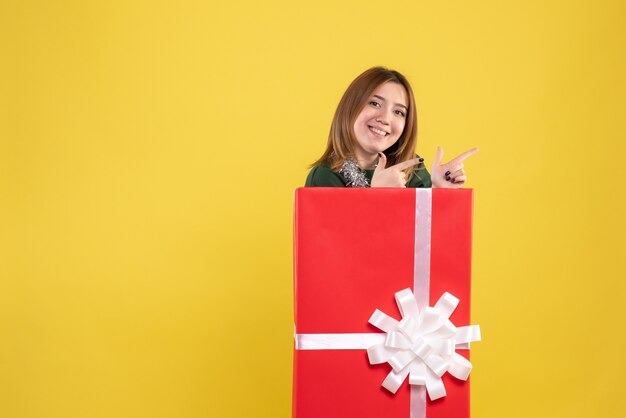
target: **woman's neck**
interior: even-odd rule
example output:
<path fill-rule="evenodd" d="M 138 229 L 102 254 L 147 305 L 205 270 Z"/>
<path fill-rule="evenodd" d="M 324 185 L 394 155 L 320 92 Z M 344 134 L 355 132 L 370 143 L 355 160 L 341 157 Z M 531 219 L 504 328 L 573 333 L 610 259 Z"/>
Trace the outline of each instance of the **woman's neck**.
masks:
<path fill-rule="evenodd" d="M 354 160 L 361 169 L 374 169 L 378 161 L 378 154 L 370 154 L 355 152 Z"/>

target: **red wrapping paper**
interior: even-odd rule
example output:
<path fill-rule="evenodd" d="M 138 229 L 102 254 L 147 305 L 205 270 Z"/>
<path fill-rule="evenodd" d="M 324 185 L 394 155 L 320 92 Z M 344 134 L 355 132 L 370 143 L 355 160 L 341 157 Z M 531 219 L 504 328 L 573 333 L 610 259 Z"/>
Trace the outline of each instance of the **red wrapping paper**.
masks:
<path fill-rule="evenodd" d="M 296 334 L 335 333 L 380 333 L 367 321 L 376 308 L 398 319 L 402 318 L 393 297 L 396 291 L 413 287 L 415 215 L 415 189 L 301 188 L 296 190 L 294 236 L 295 314 Z M 293 416 L 297 418 L 341 417 L 380 418 L 410 418 L 410 390 L 407 379 L 394 396 L 380 385 L 390 370 L 389 364 L 369 365 L 366 350 L 294 350 Z M 446 290 L 461 300 L 450 319 L 457 326 L 470 324 L 470 294 L 472 189 L 432 189 L 432 206 L 430 280 L 429 306 L 433 306 Z M 443 378 L 448 396 L 434 401 L 427 400 L 427 418 L 469 418 L 469 381 L 460 381 L 447 374 Z M 458 350 L 460 354 L 469 358 L 469 350 Z"/>

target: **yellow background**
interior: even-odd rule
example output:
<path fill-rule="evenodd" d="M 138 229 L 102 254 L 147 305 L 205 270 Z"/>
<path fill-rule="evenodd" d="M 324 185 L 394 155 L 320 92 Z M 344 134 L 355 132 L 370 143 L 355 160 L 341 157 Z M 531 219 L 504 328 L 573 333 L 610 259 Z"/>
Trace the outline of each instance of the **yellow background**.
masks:
<path fill-rule="evenodd" d="M 431 161 L 437 144 L 443 145 L 449 158 L 475 145 L 482 150 L 466 162 L 470 187 L 475 188 L 475 207 L 472 315 L 483 331 L 484 342 L 473 345 L 472 406 L 473 417 L 623 417 L 626 413 L 625 309 L 626 297 L 624 164 L 626 124 L 626 8 L 622 1 L 373 1 L 321 2 L 101 1 L 1 1 L 0 15 L 0 417 L 289 417 L 291 412 L 292 318 L 292 191 L 304 182 L 308 166 L 323 150 L 334 108 L 351 79 L 370 66 L 385 65 L 407 74 L 416 92 L 420 126 L 418 152 Z"/>

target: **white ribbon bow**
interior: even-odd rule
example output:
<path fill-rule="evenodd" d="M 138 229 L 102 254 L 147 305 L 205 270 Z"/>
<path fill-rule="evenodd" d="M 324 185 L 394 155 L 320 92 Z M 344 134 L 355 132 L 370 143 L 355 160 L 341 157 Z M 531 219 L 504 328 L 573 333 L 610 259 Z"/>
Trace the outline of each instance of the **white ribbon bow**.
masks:
<path fill-rule="evenodd" d="M 408 288 L 395 293 L 396 302 L 402 315 L 401 322 L 376 309 L 368 322 L 386 332 L 385 342 L 374 345 L 367 349 L 370 364 L 390 363 L 392 369 L 381 385 L 394 394 L 409 375 L 409 385 L 425 385 L 430 399 L 434 400 L 446 396 L 445 388 L 441 377 L 447 372 L 458 379 L 466 381 L 472 368 L 471 364 L 466 358 L 455 352 L 456 349 L 469 348 L 469 342 L 481 341 L 479 325 L 457 327 L 448 319 L 459 303 L 459 299 L 448 293 L 443 294 L 434 307 L 426 307 L 420 312 L 413 292 Z"/>

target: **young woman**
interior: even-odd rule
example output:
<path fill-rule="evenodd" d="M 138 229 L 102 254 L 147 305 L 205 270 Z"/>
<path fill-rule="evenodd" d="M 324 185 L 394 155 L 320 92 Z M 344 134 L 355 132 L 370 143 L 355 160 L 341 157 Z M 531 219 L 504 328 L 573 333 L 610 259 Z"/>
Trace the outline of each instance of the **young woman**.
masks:
<path fill-rule="evenodd" d="M 424 164 L 424 159 L 415 154 L 417 130 L 417 115 L 413 92 L 406 78 L 398 72 L 381 67 L 374 67 L 364 72 L 351 83 L 341 99 L 333 119 L 325 153 L 312 166 L 304 186 L 343 187 L 428 187 L 461 188 L 467 178 L 463 169 L 463 160 L 477 152 L 477 148 L 469 150 L 445 164 L 441 164 L 444 150 L 439 147 L 429 175 Z"/>

